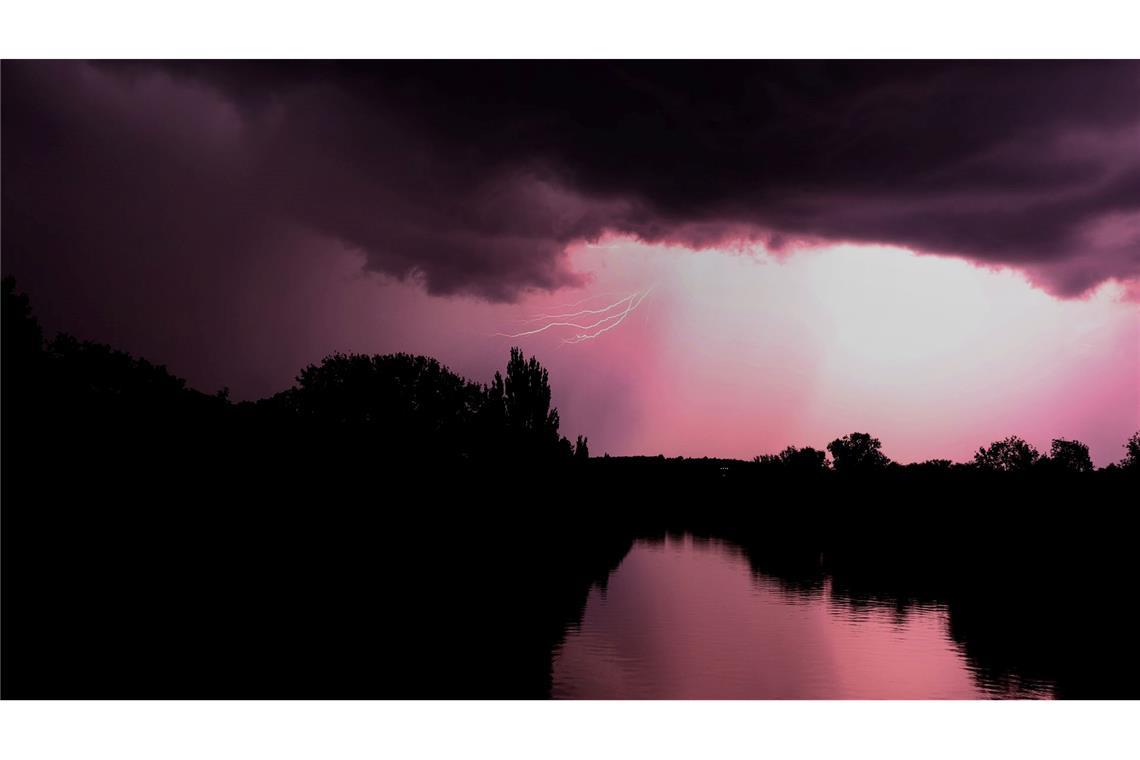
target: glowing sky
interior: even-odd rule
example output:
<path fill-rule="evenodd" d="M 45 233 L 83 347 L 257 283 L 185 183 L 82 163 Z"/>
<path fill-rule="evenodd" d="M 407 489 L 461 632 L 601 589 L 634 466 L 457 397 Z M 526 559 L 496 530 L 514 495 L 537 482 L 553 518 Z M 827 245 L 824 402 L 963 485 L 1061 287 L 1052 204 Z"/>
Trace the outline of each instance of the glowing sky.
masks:
<path fill-rule="evenodd" d="M 185 62 L 7 62 L 3 68 L 3 268 L 26 290 L 46 327 L 101 341 L 163 363 L 206 392 L 226 386 L 241 400 L 288 388 L 300 367 L 334 351 L 429 353 L 469 378 L 486 382 L 516 344 L 549 366 L 565 435 L 588 434 L 592 453 L 751 457 L 793 444 L 817 446 L 855 430 L 873 433 L 895 460 L 967 459 L 978 446 L 1014 433 L 1046 450 L 1052 436 L 1082 439 L 1099 466 L 1116 460 L 1140 421 L 1140 72 L 1134 62 L 679 62 L 647 63 Z M 636 292 L 636 308 L 599 330 L 561 329 L 507 338 L 542 325 L 526 318 L 603 305 Z"/>
<path fill-rule="evenodd" d="M 403 285 L 380 285 L 401 305 L 387 313 L 409 315 L 405 347 L 421 346 L 475 376 L 485 377 L 515 343 L 538 355 L 551 370 L 564 429 L 589 435 L 594 452 L 746 457 L 772 452 L 788 444 L 821 446 L 847 431 L 867 430 L 882 438 L 887 455 L 905 462 L 937 457 L 967 459 L 979 445 L 1015 432 L 1046 449 L 1051 437 L 1074 437 L 1087 442 L 1097 463 L 1117 460 L 1126 437 L 1140 426 L 1140 313 L 1113 282 L 1083 300 L 1059 300 L 1034 288 L 1017 272 L 982 269 L 959 260 L 919 256 L 896 249 L 844 246 L 802 251 L 778 258 L 766 254 L 672 249 L 618 239 L 571 249 L 574 267 L 595 274 L 588 288 L 527 298 L 513 307 L 434 299 Z M 651 285 L 654 290 L 621 325 L 591 342 L 569 345 L 555 332 L 508 340 L 490 333 L 590 294 L 628 293 Z M 393 335 L 385 347 L 394 349 L 401 342 Z"/>
<path fill-rule="evenodd" d="M 968 459 L 979 445 L 1015 433 L 1046 450 L 1051 437 L 1074 437 L 1087 443 L 1098 466 L 1120 459 L 1122 443 L 1140 424 L 1140 309 L 1110 282 L 1085 299 L 1058 299 L 1028 284 L 1018 271 L 979 268 L 963 261 L 866 246 L 835 246 L 775 256 L 761 252 L 688 251 L 616 238 L 570 248 L 571 266 L 592 276 L 587 287 L 528 295 L 515 304 L 496 304 L 472 297 L 433 297 L 416 285 L 361 271 L 359 254 L 315 240 L 312 254 L 292 256 L 289 267 L 231 286 L 244 297 L 225 312 L 237 316 L 212 344 L 216 362 L 171 365 L 206 390 L 229 384 L 237 397 L 256 397 L 287 386 L 300 366 L 334 350 L 369 352 L 406 351 L 433 355 L 461 374 L 484 381 L 505 365 L 509 347 L 517 344 L 549 366 L 565 435 L 588 434 L 593 453 L 745 457 L 776 451 L 788 444 L 821 446 L 847 431 L 870 431 L 883 440 L 885 453 L 901 462 L 935 458 Z M 601 305 L 653 285 L 652 293 L 616 328 L 594 340 L 572 345 L 562 342 L 571 329 L 512 339 L 495 335 L 534 326 L 525 319 L 597 294 Z M 168 332 L 156 326 L 127 342 L 136 352 L 161 357 Z M 180 332 L 187 341 L 201 341 L 210 331 L 187 321 Z"/>

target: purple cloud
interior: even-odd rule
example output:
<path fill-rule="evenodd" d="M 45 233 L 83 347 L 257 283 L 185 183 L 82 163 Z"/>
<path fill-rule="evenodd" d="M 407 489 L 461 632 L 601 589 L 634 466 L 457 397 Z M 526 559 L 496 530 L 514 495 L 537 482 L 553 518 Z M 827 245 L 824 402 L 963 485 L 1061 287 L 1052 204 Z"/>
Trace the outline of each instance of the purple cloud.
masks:
<path fill-rule="evenodd" d="M 395 277 L 418 279 L 431 292 L 511 301 L 523 291 L 581 284 L 586 274 L 570 271 L 564 251 L 569 243 L 613 232 L 701 247 L 752 238 L 776 247 L 795 241 L 877 242 L 1021 269 L 1050 293 L 1076 297 L 1109 278 L 1128 280 L 1140 275 L 1140 66 L 1130 62 L 682 62 L 70 63 L 7 62 L 3 68 L 3 172 L 6 257 L 33 257 L 43 266 L 87 272 L 96 261 L 107 279 L 160 277 L 170 259 L 191 262 L 204 283 L 235 265 L 266 267 L 301 236 L 319 235 L 364 253 L 367 268 Z"/>

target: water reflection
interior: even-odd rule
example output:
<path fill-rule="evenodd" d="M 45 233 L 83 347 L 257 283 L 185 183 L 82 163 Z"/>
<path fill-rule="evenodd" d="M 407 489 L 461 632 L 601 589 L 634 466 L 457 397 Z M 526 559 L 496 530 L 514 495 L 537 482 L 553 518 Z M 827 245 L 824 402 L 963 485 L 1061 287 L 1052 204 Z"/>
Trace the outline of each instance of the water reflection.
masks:
<path fill-rule="evenodd" d="M 824 557 L 796 560 L 794 572 L 773 575 L 741 548 L 727 541 L 673 534 L 657 540 L 638 540 L 603 588 L 592 587 L 580 623 L 569 628 L 553 656 L 552 695 L 559 698 L 966 699 L 993 697 L 1043 698 L 1052 696 L 1053 684 L 987 672 L 973 665 L 951 633 L 949 606 L 932 599 L 881 599 L 845 588 L 826 571 Z"/>

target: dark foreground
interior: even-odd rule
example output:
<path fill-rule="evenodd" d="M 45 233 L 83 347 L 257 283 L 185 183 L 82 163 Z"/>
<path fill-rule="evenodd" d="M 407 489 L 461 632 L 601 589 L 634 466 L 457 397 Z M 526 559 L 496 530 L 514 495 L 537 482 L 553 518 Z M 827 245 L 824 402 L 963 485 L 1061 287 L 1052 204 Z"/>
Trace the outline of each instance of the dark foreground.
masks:
<path fill-rule="evenodd" d="M 500 472 L 489 478 L 455 469 L 389 471 L 347 457 L 314 473 L 297 464 L 263 471 L 261 478 L 219 481 L 183 471 L 185 451 L 113 462 L 95 450 L 65 474 L 35 469 L 35 496 L 6 484 L 4 507 L 4 697 L 22 698 L 527 698 L 551 695 L 551 655 L 569 626 L 579 621 L 591 585 L 603 583 L 637 538 L 687 532 L 739 545 L 753 568 L 794 588 L 817 589 L 828 579 L 833 594 L 902 606 L 916 601 L 947 606 L 952 636 L 989 681 L 1051 682 L 1061 698 L 1139 697 L 1140 683 L 1132 612 L 1136 581 L 1134 523 L 1121 495 L 1129 485 L 1102 478 L 1048 484 L 969 483 L 911 489 L 904 483 L 766 484 L 703 467 L 600 460 L 575 472 Z"/>

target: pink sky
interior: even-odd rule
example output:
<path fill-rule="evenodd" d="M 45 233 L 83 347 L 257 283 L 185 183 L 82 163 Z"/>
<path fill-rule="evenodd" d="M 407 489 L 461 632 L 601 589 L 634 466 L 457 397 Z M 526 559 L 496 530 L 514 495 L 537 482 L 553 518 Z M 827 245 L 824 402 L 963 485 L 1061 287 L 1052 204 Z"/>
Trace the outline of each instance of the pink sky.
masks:
<path fill-rule="evenodd" d="M 551 103 L 512 86 L 519 63 L 495 64 L 501 80 L 458 67 L 450 74 L 499 96 L 458 101 L 449 86 L 384 89 L 399 72 L 379 65 L 374 79 L 338 78 L 333 69 L 260 68 L 26 62 L 5 67 L 5 186 L 20 189 L 5 196 L 5 269 L 28 291 L 45 326 L 114 345 L 163 364 L 204 391 L 230 386 L 235 398 L 257 398 L 289 387 L 300 368 L 334 351 L 428 353 L 470 378 L 486 382 L 516 344 L 549 366 L 565 435 L 588 434 L 592 453 L 749 457 L 793 445 L 822 447 L 845 432 L 871 432 L 894 460 L 968 459 L 978 446 L 1015 433 L 1046 450 L 1052 436 L 1085 440 L 1098 466 L 1121 458 L 1123 441 L 1140 426 L 1140 281 L 1135 277 L 1140 219 L 1135 203 L 1138 122 L 1135 65 L 1112 62 L 869 66 L 848 64 L 816 111 L 800 103 L 801 69 L 757 62 L 732 68 L 746 81 L 786 82 L 786 99 L 708 76 L 707 105 L 734 118 L 708 119 L 699 104 L 669 111 L 676 125 L 639 118 L 661 104 L 627 82 L 660 76 L 661 91 L 691 94 L 670 67 L 637 66 L 634 79 L 591 66 L 591 86 L 579 85 L 587 69 L 543 69 L 572 83 Z M 533 328 L 524 318 L 593 296 L 596 303 L 653 288 L 630 318 L 594 340 L 567 346 L 565 329 L 512 339 L 495 335 Z M 781 254 L 706 249 L 732 239 L 771 240 Z M 613 237 L 594 246 L 579 241 L 616 231 L 700 247 L 701 252 Z M 920 256 L 895 248 L 820 242 L 882 240 L 966 258 Z M 460 105 L 494 128 L 452 132 Z M 624 120 L 594 107 L 566 110 L 568 97 L 594 104 L 603 90 Z M 965 259 L 1017 267 L 988 270 Z M 754 92 L 758 111 L 737 101 Z M 795 251 L 797 240 L 821 245 Z"/>
<path fill-rule="evenodd" d="M 484 382 L 505 363 L 510 345 L 518 345 L 548 366 L 565 435 L 588 434 L 592 453 L 741 457 L 773 452 L 788 444 L 817 446 L 856 429 L 877 435 L 889 457 L 905 462 L 932 458 L 969 459 L 978 446 L 1014 433 L 1045 450 L 1053 436 L 1086 441 L 1098 466 L 1120 459 L 1124 440 L 1140 426 L 1140 311 L 1112 281 L 1084 299 L 1058 299 L 1029 284 L 1019 271 L 983 269 L 960 260 L 866 246 L 833 246 L 773 256 L 760 251 L 689 251 L 612 238 L 597 245 L 577 244 L 567 252 L 573 269 L 591 274 L 587 287 L 528 295 L 516 304 L 494 304 L 464 296 L 435 297 L 416 285 L 361 272 L 359 255 L 312 242 L 325 252 L 316 258 L 307 250 L 272 272 L 252 272 L 237 287 L 250 295 L 234 336 L 277 334 L 280 342 L 252 341 L 238 349 L 260 351 L 254 376 L 228 379 L 233 387 L 285 387 L 301 365 L 333 350 L 372 352 L 405 351 L 433 355 L 459 373 Z M 524 319 L 594 295 L 591 307 L 652 286 L 652 292 L 623 323 L 594 340 L 572 345 L 562 342 L 576 330 L 557 330 L 513 339 L 496 336 L 542 325 Z"/>

